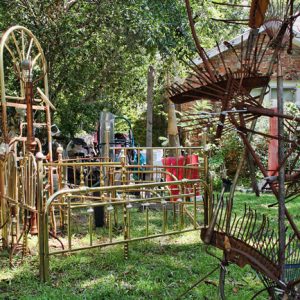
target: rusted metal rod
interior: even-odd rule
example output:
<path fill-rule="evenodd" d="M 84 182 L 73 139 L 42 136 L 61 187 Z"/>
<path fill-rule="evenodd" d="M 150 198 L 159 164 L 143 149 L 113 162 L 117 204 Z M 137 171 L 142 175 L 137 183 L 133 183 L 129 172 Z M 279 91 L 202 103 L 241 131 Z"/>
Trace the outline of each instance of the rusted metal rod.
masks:
<path fill-rule="evenodd" d="M 248 5 L 233 4 L 229 3 L 224 3 L 220 2 L 212 1 L 213 4 L 224 6 L 236 7 L 249 8 L 251 7 Z"/>
<path fill-rule="evenodd" d="M 215 81 L 216 79 L 215 75 L 214 75 L 204 52 L 204 50 L 200 43 L 200 42 L 197 35 L 191 9 L 190 2 L 189 0 L 185 0 L 186 8 L 188 16 L 190 26 L 192 33 L 193 38 L 198 52 L 202 60 L 205 67 L 205 69 L 209 75 L 211 80 Z"/>
<path fill-rule="evenodd" d="M 281 164 L 278 174 L 278 180 L 279 184 L 278 189 L 278 222 L 279 244 L 279 257 L 280 279 L 284 281 L 285 257 L 285 241 L 286 237 L 285 224 L 285 188 L 284 184 L 285 178 L 285 164 Z M 280 57 L 278 54 L 277 67 L 277 108 L 279 114 L 283 114 L 283 79 L 281 66 L 280 61 Z M 284 151 L 284 145 L 283 141 L 280 137 L 284 136 L 284 126 L 282 118 L 278 118 L 278 161 L 280 162 L 284 161 L 285 154 Z"/>

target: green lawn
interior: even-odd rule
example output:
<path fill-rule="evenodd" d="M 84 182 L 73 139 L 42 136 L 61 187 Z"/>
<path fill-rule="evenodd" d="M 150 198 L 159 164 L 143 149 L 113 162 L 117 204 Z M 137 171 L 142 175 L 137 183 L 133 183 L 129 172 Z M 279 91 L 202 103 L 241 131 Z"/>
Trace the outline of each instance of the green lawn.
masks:
<path fill-rule="evenodd" d="M 0 259 L 1 272 L 0 277 L 0 299 L 7 299 L 156 299 L 174 299 L 182 293 L 196 281 L 213 269 L 219 261 L 205 253 L 205 247 L 200 240 L 198 232 L 143 242 L 130 243 L 130 255 L 127 261 L 123 259 L 123 246 L 117 246 L 85 251 L 70 255 L 51 257 L 50 264 L 51 281 L 46 284 L 39 282 L 38 273 L 38 260 L 36 256 L 28 257 L 24 264 L 14 269 L 9 268 L 6 254 L 2 252 Z M 249 267 L 241 269 L 234 265 L 230 265 L 228 269 L 226 292 L 228 299 L 250 299 L 253 294 L 261 289 L 262 285 L 257 276 Z M 277 208 L 267 209 L 267 204 L 272 203 L 274 198 L 268 194 L 258 198 L 250 194 L 240 194 L 236 196 L 235 208 L 238 213 L 241 214 L 245 203 L 255 207 L 259 213 L 267 213 L 275 227 Z M 201 284 L 195 288 L 182 299 L 218 299 L 218 271 L 207 279 L 206 283 Z M 288 205 L 299 224 L 299 218 L 300 210 L 295 203 Z M 210 250 L 221 258 L 222 252 L 214 249 Z M 263 293 L 259 299 L 267 299 L 267 295 Z"/>

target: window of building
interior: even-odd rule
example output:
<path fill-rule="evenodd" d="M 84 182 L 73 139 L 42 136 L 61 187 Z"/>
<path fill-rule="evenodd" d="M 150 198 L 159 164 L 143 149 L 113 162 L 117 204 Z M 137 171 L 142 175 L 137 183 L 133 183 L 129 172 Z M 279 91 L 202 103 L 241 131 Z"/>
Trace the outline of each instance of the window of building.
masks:
<path fill-rule="evenodd" d="M 297 82 L 286 81 L 284 82 L 283 95 L 283 99 L 285 103 L 290 102 L 295 103 L 300 109 L 300 85 L 297 84 Z M 270 86 L 270 91 L 264 98 L 264 107 L 268 107 L 272 106 L 271 102 L 273 102 L 270 100 L 277 99 L 277 95 L 276 82 L 271 81 Z M 251 93 L 252 96 L 259 96 L 261 92 L 261 88 L 257 88 L 252 90 Z"/>
<path fill-rule="evenodd" d="M 289 102 L 296 103 L 296 88 L 284 88 L 283 91 L 283 98 L 284 102 Z M 277 99 L 277 89 L 275 88 L 271 88 L 270 95 L 270 99 Z"/>

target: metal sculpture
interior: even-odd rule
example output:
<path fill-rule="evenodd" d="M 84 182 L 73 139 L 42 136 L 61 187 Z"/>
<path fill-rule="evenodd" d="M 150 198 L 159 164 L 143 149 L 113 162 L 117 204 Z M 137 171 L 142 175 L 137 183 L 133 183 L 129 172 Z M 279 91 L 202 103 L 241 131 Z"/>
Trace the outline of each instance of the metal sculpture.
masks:
<path fill-rule="evenodd" d="M 177 185 L 181 191 L 177 195 L 181 199 L 175 202 L 170 201 L 173 197 L 169 188 L 169 182 L 142 182 L 134 185 L 127 181 L 131 166 L 126 163 L 126 157 L 124 154 L 120 163 L 107 162 L 97 163 L 89 163 L 90 166 L 99 166 L 104 169 L 115 169 L 115 172 L 121 172 L 121 185 L 108 185 L 89 187 L 82 185 L 78 188 L 68 189 L 61 189 L 48 198 L 40 215 L 40 233 L 39 237 L 40 255 L 40 277 L 43 282 L 49 280 L 49 260 L 51 256 L 63 253 L 70 253 L 83 250 L 99 248 L 111 245 L 124 244 L 124 258 L 127 259 L 129 254 L 129 243 L 137 241 L 187 232 L 200 230 L 199 224 L 202 213 L 199 208 L 203 203 L 197 201 L 197 195 L 199 191 L 204 191 L 207 187 L 204 181 L 197 179 L 176 180 L 172 183 Z M 49 210 L 51 206 L 62 206 L 67 217 L 67 243 L 66 248 L 59 250 L 55 249 L 49 245 L 48 226 Z M 88 232 L 89 240 L 87 245 L 77 245 L 73 242 L 71 213 L 78 209 L 82 215 L 88 213 Z M 93 209 L 97 207 L 103 207 L 107 216 L 107 227 L 102 231 L 99 240 L 93 229 L 92 220 Z M 153 232 L 151 228 L 150 209 L 153 204 L 159 211 L 159 216 L 161 220 L 161 230 Z M 133 213 L 138 213 L 139 221 L 144 220 L 140 235 L 133 235 L 131 230 L 135 224 L 131 221 Z M 59 166 L 76 165 L 80 166 L 80 163 L 64 163 L 50 164 Z M 118 225 L 121 231 L 119 236 L 115 236 L 113 228 Z M 43 202 L 42 188 L 39 197 L 39 203 Z M 42 170 L 39 176 L 39 183 L 42 187 Z M 158 171 L 153 169 L 148 171 L 155 175 Z M 39 169 L 43 170 L 42 162 L 39 162 Z M 98 198 L 92 195 L 99 192 Z M 138 197 L 132 194 L 138 192 Z M 140 207 L 142 211 L 136 211 Z M 194 166 L 194 170 L 199 168 Z M 166 174 L 169 172 L 161 171 Z"/>
<path fill-rule="evenodd" d="M 207 159 L 205 155 L 195 162 L 188 160 L 194 152 L 201 153 L 200 147 L 183 149 L 165 148 L 160 149 L 165 157 L 170 150 L 178 155 L 185 150 L 187 156 L 186 165 L 172 164 L 172 172 L 167 171 L 160 160 L 160 166 L 140 164 L 143 149 L 132 147 L 124 148 L 121 162 L 111 162 L 110 152 L 117 152 L 120 148 L 110 149 L 109 126 L 105 127 L 105 148 L 103 152 L 104 157 L 74 157 L 70 159 L 62 159 L 63 147 L 57 147 L 57 163 L 52 162 L 51 126 L 50 108 L 54 108 L 48 98 L 48 90 L 46 61 L 40 45 L 34 35 L 27 29 L 21 26 L 14 26 L 2 35 L 0 45 L 1 121 L 0 150 L 1 154 L 0 167 L 0 234 L 2 247 L 9 250 L 12 265 L 14 254 L 21 251 L 22 257 L 29 253 L 28 235 L 38 233 L 40 264 L 40 278 L 47 281 L 49 256 L 53 250 L 49 244 L 49 238 L 55 238 L 63 252 L 72 252 L 74 247 L 72 243 L 72 212 L 77 208 L 88 208 L 88 222 L 90 241 L 89 247 L 78 247 L 75 251 L 120 243 L 124 244 L 124 254 L 127 259 L 129 242 L 139 240 L 194 230 L 200 230 L 198 213 L 203 212 L 197 207 L 203 203 L 197 200 L 201 189 L 207 197 L 210 193 L 209 186 L 200 178 L 198 173 L 207 173 Z M 105 223 L 109 241 L 105 243 L 96 244 L 93 234 L 93 208 L 101 208 L 105 214 Z M 132 238 L 130 233 L 131 223 L 131 209 L 135 203 L 144 207 L 145 231 L 140 237 Z M 149 227 L 150 201 L 160 206 L 163 232 L 151 234 Z M 49 153 L 42 153 L 42 143 L 35 135 L 36 128 L 46 127 Z M 124 236 L 123 240 L 115 240 L 113 236 L 113 224 L 121 227 Z M 141 174 L 151 174 L 151 182 L 140 181 L 138 185 L 131 181 L 131 175 L 137 174 L 137 182 L 142 178 Z M 134 165 L 126 160 L 134 150 L 137 158 Z M 179 181 L 174 174 L 179 168 L 186 177 Z M 57 191 L 54 193 L 53 173 L 55 175 Z M 67 250 L 63 241 L 65 233 L 67 237 Z M 172 202 L 174 190 L 176 189 L 176 202 Z M 172 229 L 168 228 L 171 218 L 174 224 Z M 172 183 L 166 180 L 167 175 L 172 179 Z M 56 223 L 61 231 L 57 232 Z M 197 179 L 192 179 L 197 172 Z M 171 206 L 172 213 L 167 212 Z M 146 149 L 153 152 L 154 148 Z"/>
<path fill-rule="evenodd" d="M 0 223 L 2 244 L 4 248 L 10 248 L 11 257 L 18 249 L 22 251 L 23 255 L 27 253 L 27 233 L 37 234 L 36 182 L 37 178 L 37 167 L 34 153 L 42 151 L 42 143 L 35 135 L 35 128 L 45 127 L 47 134 L 48 152 L 48 159 L 52 162 L 51 137 L 51 123 L 50 108 L 54 108 L 48 98 L 48 85 L 46 61 L 43 51 L 36 37 L 27 28 L 15 25 L 2 34 L 0 42 L 0 79 L 1 101 L 1 133 L 0 137 L 1 149 L 0 172 L 1 216 Z M 49 194 L 53 194 L 53 187 L 52 168 L 48 172 L 48 180 Z M 24 133 L 26 127 L 26 136 Z"/>
<path fill-rule="evenodd" d="M 262 280 L 271 296 L 274 297 L 276 287 L 282 291 L 280 294 L 293 295 L 299 296 L 296 289 L 299 282 L 300 263 L 300 243 L 296 233 L 289 233 L 286 238 L 286 242 L 284 248 L 284 253 L 285 257 L 283 274 L 281 274 L 281 261 L 278 254 L 280 249 L 278 232 L 270 225 L 270 221 L 266 215 L 262 215 L 260 221 L 256 211 L 245 205 L 244 214 L 239 217 L 234 213 L 231 212 L 231 202 L 220 197 L 215 211 L 213 217 L 214 218 L 208 227 L 201 229 L 201 238 L 205 243 L 216 247 L 224 251 L 226 259 L 220 261 L 223 267 L 229 263 L 234 263 L 240 267 L 244 267 L 247 263 L 256 271 L 260 274 Z M 224 286 L 224 277 L 221 283 Z"/>
<path fill-rule="evenodd" d="M 184 166 L 172 165 L 173 169 L 180 168 L 187 175 L 182 180 L 178 180 L 174 174 L 170 172 L 162 165 L 144 165 L 144 172 L 152 175 L 152 182 L 141 181 L 133 183 L 130 175 L 141 172 L 138 165 L 133 166 L 127 162 L 127 151 L 136 150 L 139 157 L 143 148 L 128 147 L 123 149 L 120 162 L 112 162 L 107 159 L 90 161 L 74 160 L 63 160 L 60 152 L 58 162 L 43 163 L 43 157 L 37 154 L 37 205 L 39 213 L 39 236 L 40 278 L 43 282 L 49 279 L 49 259 L 53 255 L 103 247 L 109 245 L 124 244 L 124 258 L 127 259 L 129 254 L 129 243 L 142 240 L 192 231 L 200 231 L 203 202 L 198 198 L 200 191 L 203 195 L 210 194 L 210 186 L 202 179 L 188 179 L 190 173 L 206 173 L 206 159 L 202 159 L 196 164 L 191 164 Z M 59 251 L 52 244 L 49 234 L 49 227 L 52 207 L 56 207 L 61 213 L 55 216 L 59 224 L 64 227 Z M 58 183 L 59 189 L 45 201 L 45 191 L 43 182 L 44 176 L 49 166 L 58 171 Z M 86 216 L 87 225 L 85 231 L 89 237 L 88 244 L 74 242 L 74 223 L 73 214 L 77 211 L 81 219 Z M 102 208 L 105 213 L 106 226 L 102 229 L 100 234 L 94 230 L 93 221 L 93 213 L 95 208 Z M 155 217 L 156 222 L 158 217 L 161 221 L 161 231 L 153 231 L 151 227 L 151 209 L 153 205 L 157 211 Z M 132 220 L 135 213 L 139 222 L 145 223 L 138 235 L 133 235 L 131 229 L 136 225 Z M 84 174 L 91 174 L 96 167 L 99 171 L 99 182 L 94 185 L 89 185 L 91 177 Z M 79 181 L 69 178 L 68 172 L 78 172 Z M 160 148 L 166 156 L 169 151 L 180 151 L 171 147 Z M 181 149 L 189 153 L 202 149 L 194 147 Z M 177 201 L 173 201 L 172 189 L 174 185 L 178 191 L 176 195 Z M 172 185 L 166 180 L 166 176 L 173 177 Z M 120 148 L 107 149 L 114 151 Z M 154 151 L 153 147 L 147 150 Z"/>
<path fill-rule="evenodd" d="M 201 236 L 205 243 L 221 248 L 224 253 L 223 265 L 231 262 L 241 266 L 249 264 L 260 273 L 268 291 L 273 296 L 275 287 L 281 289 L 283 294 L 299 296 L 295 287 L 299 280 L 299 242 L 300 234 L 291 216 L 285 207 L 285 199 L 292 198 L 300 193 L 299 183 L 300 172 L 295 168 L 298 157 L 298 138 L 295 134 L 300 119 L 284 114 L 280 110 L 276 113 L 263 107 L 262 100 L 267 91 L 268 82 L 284 45 L 290 44 L 292 36 L 290 29 L 297 15 L 293 13 L 293 2 L 288 2 L 287 9 L 288 13 L 281 22 L 269 23 L 265 32 L 258 32 L 258 26 L 265 24 L 268 5 L 263 1 L 258 1 L 251 5 L 251 29 L 247 41 L 242 41 L 239 52 L 229 43 L 224 44 L 237 60 L 236 69 L 229 67 L 219 50 L 223 71 L 219 72 L 214 64 L 202 47 L 196 35 L 189 1 L 186 0 L 187 12 L 199 55 L 205 68 L 200 68 L 191 61 L 192 75 L 183 85 L 175 84 L 170 88 L 170 99 L 177 104 L 199 99 L 208 99 L 220 103 L 221 111 L 212 117 L 217 117 L 215 137 L 220 138 L 227 129 L 235 129 L 238 133 L 260 169 L 265 176 L 279 203 L 279 220 L 280 227 L 277 235 L 270 228 L 266 217 L 259 223 L 256 212 L 247 207 L 242 218 L 237 218 L 232 211 L 233 203 L 231 196 L 225 204 L 223 195 L 219 198 L 213 211 L 209 196 L 210 191 L 207 181 L 185 179 L 177 181 L 175 177 L 173 183 L 180 191 L 176 196 L 178 201 L 173 203 L 173 220 L 178 216 L 178 230 L 167 233 L 167 222 L 166 201 L 173 198 L 168 182 L 141 183 L 134 186 L 130 184 L 129 174 L 135 171 L 140 172 L 140 165 L 130 166 L 123 161 L 119 164 L 110 162 L 108 156 L 110 150 L 108 146 L 105 161 L 85 162 L 79 160 L 63 162 L 60 148 L 58 164 L 52 163 L 50 113 L 51 104 L 48 98 L 47 76 L 44 55 L 38 42 L 31 32 L 23 27 L 17 26 L 8 30 L 1 38 L 0 51 L 2 131 L 0 180 L 1 206 L 1 221 L 0 226 L 3 247 L 10 247 L 12 255 L 20 245 L 24 255 L 28 251 L 27 242 L 27 233 L 34 227 L 36 213 L 39 212 L 39 237 L 40 275 L 42 280 L 47 280 L 50 255 L 120 243 L 124 243 L 124 253 L 127 258 L 129 242 L 163 235 L 183 232 L 183 216 L 186 215 L 192 223 L 192 230 L 200 230 L 197 217 L 197 189 L 201 187 L 206 196 L 204 200 L 205 214 L 204 226 L 201 231 Z M 257 134 L 284 142 L 289 150 L 280 157 L 279 174 L 269 177 L 263 164 L 251 145 L 251 134 Z M 88 208 L 90 245 L 72 250 L 71 211 L 76 208 Z M 104 244 L 94 245 L 92 229 L 92 207 L 105 206 L 108 223 L 108 242 Z M 146 232 L 145 236 L 134 239 L 130 237 L 130 213 L 133 203 L 141 203 L 145 206 Z M 49 228 L 48 215 L 50 215 L 52 230 L 55 236 L 56 218 L 59 218 L 61 228 L 67 226 L 68 249 L 51 252 L 49 246 Z M 276 117 L 282 121 L 278 136 L 270 136 L 255 130 L 254 123 L 261 116 Z M 149 199 L 160 203 L 162 211 L 162 232 L 155 235 L 149 235 Z M 9 130 L 8 106 L 26 111 L 26 136 L 22 135 L 24 122 L 20 122 L 20 129 Z M 40 141 L 33 135 L 35 126 L 47 126 L 50 163 L 43 163 Z M 113 212 L 117 207 L 121 208 L 123 215 L 123 240 L 114 242 L 112 234 Z M 99 186 L 88 187 L 88 181 L 94 179 L 84 175 L 84 170 L 88 170 L 87 174 L 92 174 L 92 168 L 99 168 Z M 268 69 L 264 74 L 260 73 L 260 65 L 266 54 L 271 57 Z M 45 122 L 34 123 L 33 110 L 45 112 Z M 79 174 L 79 181 L 68 182 L 68 167 Z M 53 194 L 53 170 L 57 171 L 59 191 Z M 250 90 L 258 87 L 263 88 L 259 97 L 251 97 Z M 157 166 L 143 166 L 143 172 L 157 173 Z M 119 171 L 123 185 L 114 185 L 115 175 Z M 284 214 L 289 222 L 291 235 L 285 233 Z M 130 192 L 140 192 L 140 198 L 130 198 Z M 4 67 L 7 57 L 12 57 L 9 67 Z M 59 217 L 53 214 L 53 207 L 59 208 Z M 47 174 L 47 189 L 44 183 L 44 174 Z M 200 170 L 199 165 L 186 168 Z M 193 206 L 191 211 L 185 208 L 189 203 Z M 35 87 L 39 84 L 43 84 L 43 90 Z M 153 195 L 149 198 L 142 196 L 146 193 Z M 207 175 L 207 167 L 205 162 L 205 180 Z M 289 161 L 289 169 L 283 167 Z M 122 197 L 116 197 L 117 190 Z M 37 162 L 34 155 L 38 151 Z M 283 131 L 283 125 L 286 129 L 286 135 Z M 99 191 L 99 196 L 92 195 Z M 290 273 L 290 266 L 295 271 Z M 12 178 L 13 185 L 8 184 Z M 4 71 L 11 70 L 9 75 Z"/>
<path fill-rule="evenodd" d="M 242 40 L 239 50 L 226 41 L 222 47 L 227 47 L 231 56 L 235 57 L 236 64 L 232 63 L 228 65 L 218 44 L 220 63 L 223 68 L 218 68 L 202 47 L 196 33 L 190 3 L 186 0 L 186 7 L 192 33 L 203 67 L 190 61 L 191 74 L 183 84 L 173 84 L 170 89 L 170 99 L 175 103 L 184 103 L 194 100 L 208 99 L 219 104 L 220 112 L 199 116 L 200 125 L 205 125 L 204 117 L 208 120 L 209 125 L 216 119 L 215 139 L 219 139 L 227 130 L 235 130 L 241 138 L 245 147 L 266 179 L 269 186 L 278 200 L 278 233 L 276 238 L 268 242 L 263 248 L 249 237 L 256 238 L 251 234 L 255 231 L 265 239 L 269 234 L 264 220 L 260 228 L 255 229 L 257 217 L 251 210 L 245 213 L 240 222 L 236 221 L 232 211 L 234 190 L 232 190 L 225 210 L 223 208 L 223 196 L 216 207 L 208 227 L 202 229 L 202 238 L 205 243 L 221 248 L 224 252 L 223 266 L 232 261 L 240 266 L 248 263 L 261 274 L 271 296 L 274 297 L 274 287 L 281 289 L 282 295 L 300 298 L 295 286 L 300 280 L 298 272 L 294 272 L 295 277 L 286 275 L 288 261 L 292 260 L 293 267 L 298 270 L 300 266 L 298 259 L 300 233 L 292 217 L 285 206 L 285 201 L 291 199 L 300 194 L 299 182 L 300 174 L 296 165 L 299 155 L 297 129 L 300 119 L 283 113 L 283 98 L 282 77 L 280 63 L 280 55 L 287 46 L 291 53 L 292 27 L 294 22 L 299 15 L 299 10 L 294 1 L 281 1 L 276 10 L 276 4 L 263 0 L 259 1 L 253 0 L 250 6 L 250 18 L 246 20 L 251 28 L 247 41 Z M 251 142 L 251 138 L 255 133 L 267 139 L 277 139 L 279 146 L 279 166 L 272 176 L 268 176 L 267 167 L 262 163 L 262 159 L 256 152 Z M 268 91 L 268 82 L 277 64 L 277 76 L 278 112 L 265 108 L 262 103 L 265 95 Z M 263 116 L 274 118 L 278 118 L 278 135 L 268 135 L 255 129 L 256 120 Z M 267 70 L 262 73 L 260 67 L 262 60 L 267 56 L 269 61 Z M 252 98 L 250 91 L 254 88 L 261 88 L 261 95 Z M 291 237 L 287 237 L 285 219 L 289 221 Z M 195 115 L 192 119 L 187 116 L 185 121 L 189 125 L 195 123 Z M 295 247 L 292 251 L 296 256 L 290 257 L 291 246 Z M 224 277 L 224 268 L 221 268 L 221 278 Z M 243 234 L 235 236 L 236 229 Z M 221 296 L 224 300 L 224 292 L 221 288 Z M 234 20 L 224 20 L 230 23 Z"/>

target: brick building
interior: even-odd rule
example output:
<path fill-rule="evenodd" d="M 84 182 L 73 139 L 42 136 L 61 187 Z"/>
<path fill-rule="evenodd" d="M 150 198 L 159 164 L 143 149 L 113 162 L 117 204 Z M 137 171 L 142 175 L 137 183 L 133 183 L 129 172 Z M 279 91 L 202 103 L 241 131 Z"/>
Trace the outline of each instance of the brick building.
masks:
<path fill-rule="evenodd" d="M 294 103 L 300 108 L 300 31 L 295 29 L 294 28 L 293 48 L 293 52 L 290 56 L 285 50 L 281 53 L 281 61 L 284 80 L 284 101 Z M 230 68 L 235 69 L 239 66 L 235 66 L 236 62 L 236 58 L 233 52 L 228 50 L 228 48 L 223 44 L 219 46 L 226 65 L 230 66 Z M 276 69 L 274 71 L 269 84 L 270 88 L 270 92 L 265 96 L 264 105 L 268 107 L 272 107 L 271 99 L 276 99 Z M 224 73 L 224 67 L 217 47 L 216 47 L 207 52 L 209 59 L 217 66 L 220 73 Z M 249 36 L 249 31 L 246 32 L 230 41 L 229 42 L 236 50 L 238 53 L 242 42 L 245 43 Z M 271 56 L 266 53 L 261 64 L 259 69 L 262 73 L 266 73 Z M 187 103 L 181 104 L 181 111 L 189 111 L 195 102 L 189 102 Z M 260 93 L 260 89 L 254 89 L 251 93 L 255 96 Z M 198 59 L 194 61 L 198 66 L 202 66 L 202 61 Z M 295 27 L 298 28 L 297 24 Z"/>
<path fill-rule="evenodd" d="M 294 26 L 293 50 L 292 54 L 287 54 L 287 50 L 281 51 L 281 62 L 284 81 L 283 84 L 283 98 L 285 102 L 291 102 L 295 104 L 300 108 L 300 29 L 300 22 L 297 22 Z M 218 46 L 206 52 L 208 57 L 219 73 L 225 73 L 224 66 L 222 59 L 224 60 L 226 66 L 229 66 L 233 72 L 240 69 L 240 63 L 237 63 L 236 55 L 223 44 Z M 268 108 L 275 108 L 277 95 L 276 86 L 277 69 L 275 64 L 269 85 L 270 89 L 268 94 L 265 95 L 263 105 Z M 201 142 L 201 138 L 198 134 L 199 132 L 195 127 L 195 130 L 189 131 L 181 130 L 181 138 L 183 145 L 188 141 L 193 145 L 198 146 Z M 245 45 L 245 43 L 249 37 L 250 30 L 229 41 L 229 43 L 233 46 L 237 53 L 240 53 L 241 45 Z M 272 56 L 271 54 L 272 50 L 267 50 L 260 65 L 259 71 L 265 75 Z M 195 104 L 195 100 L 181 104 L 177 109 L 183 112 L 190 112 Z M 260 88 L 256 88 L 251 91 L 252 96 L 256 96 L 260 94 Z M 256 125 L 264 127 L 263 131 L 267 131 L 270 129 L 265 127 L 266 122 L 263 120 Z M 201 68 L 203 65 L 201 59 L 197 59 L 193 62 Z"/>

